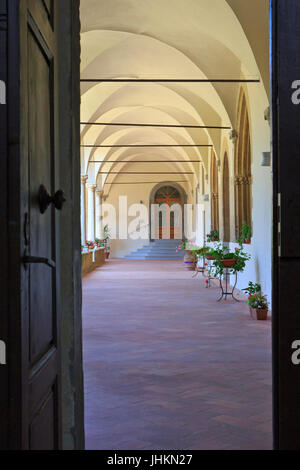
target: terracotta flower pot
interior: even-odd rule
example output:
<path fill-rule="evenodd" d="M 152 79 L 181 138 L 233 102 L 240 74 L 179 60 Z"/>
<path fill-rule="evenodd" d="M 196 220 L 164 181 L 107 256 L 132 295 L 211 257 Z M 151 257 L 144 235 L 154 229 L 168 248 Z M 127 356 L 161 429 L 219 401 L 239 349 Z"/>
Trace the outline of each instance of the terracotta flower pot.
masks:
<path fill-rule="evenodd" d="M 196 261 L 193 252 L 190 250 L 185 250 L 184 263 L 185 268 L 190 271 L 195 271 L 196 267 Z"/>
<path fill-rule="evenodd" d="M 247 238 L 244 239 L 244 244 L 251 244 L 251 240 Z"/>
<path fill-rule="evenodd" d="M 206 257 L 206 259 L 210 261 L 215 260 L 215 256 L 207 254 Z"/>
<path fill-rule="evenodd" d="M 257 320 L 262 321 L 266 321 L 268 316 L 268 309 L 256 309 L 256 314 Z"/>
<path fill-rule="evenodd" d="M 235 259 L 224 259 L 220 261 L 223 263 L 223 264 L 225 268 L 231 268 L 235 266 L 237 262 L 237 260 Z"/>

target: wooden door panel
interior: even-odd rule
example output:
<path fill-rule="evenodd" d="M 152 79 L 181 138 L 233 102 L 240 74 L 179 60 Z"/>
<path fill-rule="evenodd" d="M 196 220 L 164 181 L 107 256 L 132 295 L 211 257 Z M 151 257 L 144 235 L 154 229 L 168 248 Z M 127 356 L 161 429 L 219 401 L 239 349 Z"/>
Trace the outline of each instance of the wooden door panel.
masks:
<path fill-rule="evenodd" d="M 51 0 L 40 0 L 42 3 L 50 19 L 53 15 L 53 1 Z"/>
<path fill-rule="evenodd" d="M 7 106 L 0 106 L 0 170 L 2 195 L 0 204 L 2 257 L 0 265 L 0 275 L 3 294 L 0 298 L 1 307 L 0 324 L 1 341 L 6 341 L 7 365 L 0 368 L 0 449 L 56 449 L 62 447 L 62 409 L 64 421 L 64 434 L 66 446 L 84 448 L 83 423 L 81 351 L 80 234 L 79 221 L 80 160 L 79 143 L 80 131 L 79 0 L 0 0 L 0 80 L 5 80 L 7 87 Z M 68 199 L 62 215 L 51 207 L 41 215 L 38 204 L 38 192 L 42 183 L 52 196 L 59 189 L 64 189 Z M 65 352 L 63 359 L 60 352 L 61 308 L 64 312 Z M 62 404 L 61 366 L 64 372 L 64 408 Z M 66 240 L 61 244 L 60 233 L 66 230 Z M 49 260 L 51 267 L 44 263 L 44 258 Z M 59 288 L 61 278 L 63 282 L 62 293 Z M 60 259 L 64 260 L 62 274 Z"/>
<path fill-rule="evenodd" d="M 168 231 L 163 225 L 163 217 L 159 217 L 158 238 L 161 239 L 168 237 L 171 239 L 174 239 L 176 234 L 176 237 L 181 238 L 182 236 L 182 222 L 179 227 L 175 227 L 175 221 L 174 212 L 171 211 L 172 205 L 177 204 L 182 205 L 181 199 L 177 198 L 172 198 L 168 197 L 162 198 L 156 198 L 154 203 L 158 205 L 165 204 L 169 207 L 169 214 L 167 214 L 167 224 L 169 220 L 169 233 L 163 233 Z"/>
<path fill-rule="evenodd" d="M 52 2 L 25 0 L 22 4 L 21 27 L 22 40 L 21 45 L 21 94 L 24 105 L 22 112 L 24 147 L 22 162 L 23 185 L 22 190 L 22 197 L 24 201 L 22 219 L 26 221 L 25 227 L 25 256 L 30 259 L 48 259 L 53 268 L 42 262 L 28 262 L 23 273 L 27 293 L 23 298 L 23 376 L 22 393 L 23 397 L 22 438 L 24 448 L 46 450 L 59 448 L 61 440 L 61 428 L 60 357 L 59 338 L 60 322 L 58 306 L 58 278 L 57 251 L 59 244 L 59 232 L 58 228 L 59 214 L 52 205 L 42 214 L 39 202 L 39 191 L 42 184 L 52 196 L 59 187 L 57 131 L 58 127 L 58 108 L 56 31 L 52 29 L 51 18 Z M 52 5 L 57 7 L 57 1 Z"/>
<path fill-rule="evenodd" d="M 53 171 L 54 167 L 53 156 L 54 143 L 53 138 L 53 100 L 52 91 L 54 87 L 51 70 L 52 66 L 52 57 L 47 57 L 46 52 L 39 43 L 33 32 L 29 28 L 28 33 L 28 84 L 29 112 L 28 116 L 29 138 L 29 202 L 30 256 L 46 257 L 52 261 L 55 256 L 55 219 L 50 208 L 45 214 L 41 214 L 37 197 L 40 185 L 42 184 L 53 194 Z M 55 318 L 56 312 L 55 299 L 56 283 L 55 274 L 50 267 L 40 264 L 30 266 L 29 286 L 30 298 L 30 361 L 32 365 L 46 353 L 53 343 L 54 335 L 53 326 L 56 322 Z"/>
<path fill-rule="evenodd" d="M 33 450 L 52 450 L 56 447 L 55 444 L 56 440 L 55 431 L 55 418 L 56 420 L 55 412 L 56 404 L 55 406 L 56 399 L 55 386 L 49 393 L 37 414 L 34 418 L 30 426 L 30 449 Z M 45 429 L 49 429 L 53 431 L 45 433 Z"/>

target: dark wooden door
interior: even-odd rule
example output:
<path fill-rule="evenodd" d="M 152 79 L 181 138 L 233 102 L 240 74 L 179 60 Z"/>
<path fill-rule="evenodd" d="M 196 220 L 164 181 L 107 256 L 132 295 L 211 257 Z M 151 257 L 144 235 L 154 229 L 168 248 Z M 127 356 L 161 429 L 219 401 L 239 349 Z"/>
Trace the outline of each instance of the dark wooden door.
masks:
<path fill-rule="evenodd" d="M 174 212 L 170 210 L 173 204 L 175 205 L 178 204 L 181 206 L 181 199 L 177 198 L 171 198 L 167 196 L 168 197 L 162 198 L 156 198 L 154 202 L 156 203 L 154 204 L 160 205 L 164 204 L 168 206 L 167 219 L 167 225 L 169 225 L 170 231 L 170 239 L 174 239 L 175 237 L 175 219 Z M 164 227 L 162 214 L 160 214 L 159 221 L 159 239 L 163 239 L 164 233 L 164 229 L 167 227 Z"/>
<path fill-rule="evenodd" d="M 23 226 L 23 238 L 24 266 L 22 272 L 22 295 L 21 300 L 22 322 L 22 407 L 21 411 L 22 433 L 22 447 L 32 449 L 58 449 L 61 445 L 60 334 L 59 289 L 59 212 L 52 203 L 48 208 L 41 206 L 40 195 L 42 185 L 53 196 L 59 188 L 58 129 L 59 124 L 58 107 L 58 69 L 59 65 L 57 52 L 56 1 L 22 0 L 20 4 L 20 67 L 21 87 L 20 91 L 21 109 L 20 117 L 21 129 L 21 219 Z"/>
<path fill-rule="evenodd" d="M 274 440 L 276 449 L 287 450 L 300 450 L 300 318 L 299 314 L 300 294 L 299 284 L 300 276 L 300 186 L 299 182 L 300 166 L 299 152 L 300 144 L 300 134 L 299 130 L 300 116 L 300 4 L 299 0 L 272 0 L 272 114 L 274 193 L 274 223 L 273 278 L 273 300 L 272 304 L 273 324 L 274 415 Z"/>

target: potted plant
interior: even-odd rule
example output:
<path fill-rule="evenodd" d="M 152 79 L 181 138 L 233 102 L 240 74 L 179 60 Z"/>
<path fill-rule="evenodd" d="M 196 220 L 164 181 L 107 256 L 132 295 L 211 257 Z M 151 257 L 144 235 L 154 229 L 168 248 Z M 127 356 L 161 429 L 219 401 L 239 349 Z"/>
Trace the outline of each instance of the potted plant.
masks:
<path fill-rule="evenodd" d="M 199 247 L 193 242 L 189 240 L 183 240 L 176 248 L 176 252 L 183 251 L 185 251 L 184 261 L 184 265 L 188 271 L 195 271 L 198 261 L 199 258 L 205 254 L 209 249 L 208 247 Z"/>
<path fill-rule="evenodd" d="M 241 289 L 245 292 L 250 295 L 254 294 L 259 293 L 262 291 L 261 285 L 257 283 L 249 282 L 248 287 L 244 289 Z"/>
<path fill-rule="evenodd" d="M 240 236 L 238 240 L 237 241 L 240 245 L 244 243 L 245 244 L 250 244 L 251 242 L 252 232 L 252 228 L 245 222 L 243 222 L 242 227 L 240 231 Z"/>
<path fill-rule="evenodd" d="M 195 271 L 196 267 L 196 260 L 194 254 L 192 250 L 193 242 L 192 242 L 188 240 L 184 240 L 176 247 L 176 252 L 181 251 L 185 251 L 184 260 L 184 265 L 187 270 L 191 271 Z"/>
<path fill-rule="evenodd" d="M 86 246 L 88 250 L 93 250 L 95 246 L 95 242 L 93 241 L 91 241 L 87 240 L 86 242 Z"/>
<path fill-rule="evenodd" d="M 215 258 L 213 262 L 215 268 L 215 277 L 222 276 L 226 268 L 230 269 L 232 274 L 236 274 L 237 272 L 241 272 L 244 270 L 246 263 L 251 257 L 251 256 L 243 251 L 242 247 L 236 248 L 234 252 L 231 252 L 228 248 L 223 246 L 220 244 L 214 248 L 213 253 Z"/>
<path fill-rule="evenodd" d="M 208 261 L 212 261 L 216 259 L 215 258 L 214 249 L 209 249 L 205 255 L 205 256 Z"/>
<path fill-rule="evenodd" d="M 104 240 L 97 238 L 96 237 L 95 241 L 98 248 L 102 248 L 106 245 L 105 244 Z"/>
<path fill-rule="evenodd" d="M 108 225 L 105 225 L 103 229 L 103 239 L 105 250 L 105 255 L 106 259 L 109 259 L 110 253 L 110 247 L 109 243 L 110 239 L 110 233 Z"/>
<path fill-rule="evenodd" d="M 207 234 L 207 242 L 214 242 L 219 241 L 219 231 L 217 230 L 211 230 L 209 234 Z"/>
<path fill-rule="evenodd" d="M 212 250 L 209 247 L 205 246 L 201 247 L 197 247 L 195 250 L 195 256 L 196 254 L 198 261 L 201 258 L 205 258 L 209 253 Z"/>
<path fill-rule="evenodd" d="M 250 297 L 255 295 L 256 294 L 260 294 L 262 291 L 261 285 L 257 283 L 249 282 L 248 287 L 241 290 L 244 291 L 247 295 L 248 293 L 248 305 Z M 249 308 L 251 317 L 254 317 L 254 313 L 253 315 L 254 310 L 249 306 Z"/>
<path fill-rule="evenodd" d="M 260 292 L 253 294 L 249 295 L 248 302 L 250 308 L 256 311 L 256 316 L 257 320 L 264 321 L 266 321 L 268 316 L 268 304 L 267 297 Z"/>

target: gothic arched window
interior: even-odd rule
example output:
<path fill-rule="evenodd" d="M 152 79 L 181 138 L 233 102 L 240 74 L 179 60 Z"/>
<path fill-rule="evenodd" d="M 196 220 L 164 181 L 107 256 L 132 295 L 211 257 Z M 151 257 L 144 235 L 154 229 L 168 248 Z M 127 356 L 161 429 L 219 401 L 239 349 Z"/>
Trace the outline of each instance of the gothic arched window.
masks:
<path fill-rule="evenodd" d="M 226 152 L 224 156 L 223 167 L 223 179 L 222 183 L 223 187 L 223 214 L 224 234 L 224 241 L 229 242 L 230 240 L 230 190 L 229 167 L 228 156 Z"/>
<path fill-rule="evenodd" d="M 217 160 L 214 151 L 212 151 L 211 158 L 211 177 L 210 181 L 211 185 L 211 230 L 219 230 L 219 201 L 218 178 L 218 173 Z"/>
<path fill-rule="evenodd" d="M 251 212 L 252 206 L 251 202 L 252 190 L 251 159 L 251 151 L 250 132 L 249 117 L 247 107 L 246 98 L 243 90 L 240 95 L 238 113 L 238 137 L 236 145 L 235 158 L 235 206 L 236 228 L 236 235 L 239 236 L 241 227 L 245 221 L 251 228 L 252 224 L 252 219 Z"/>

